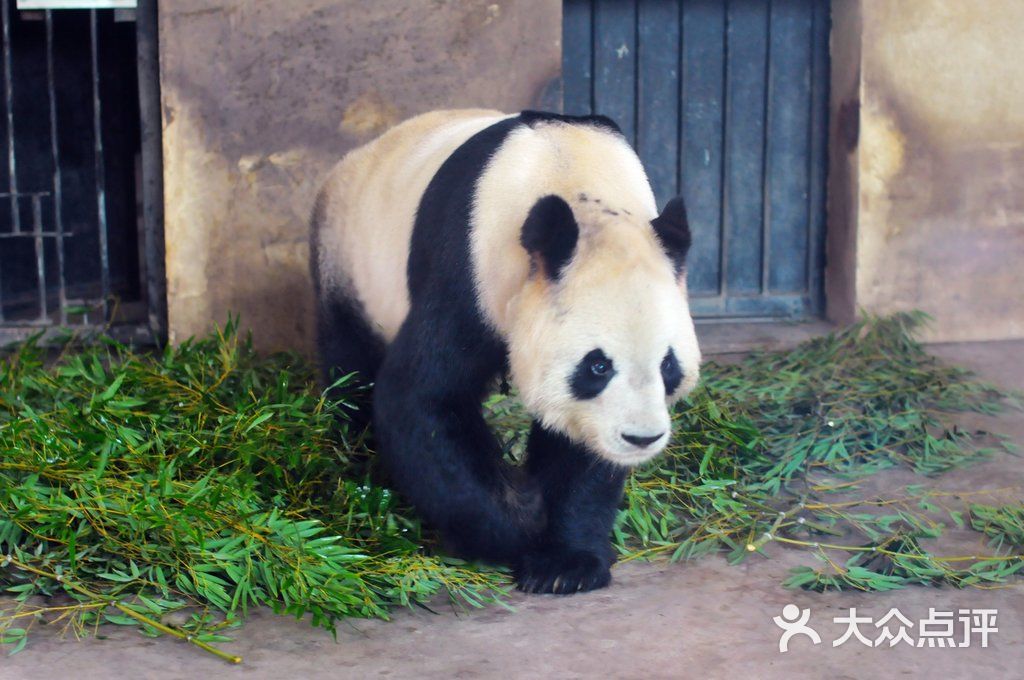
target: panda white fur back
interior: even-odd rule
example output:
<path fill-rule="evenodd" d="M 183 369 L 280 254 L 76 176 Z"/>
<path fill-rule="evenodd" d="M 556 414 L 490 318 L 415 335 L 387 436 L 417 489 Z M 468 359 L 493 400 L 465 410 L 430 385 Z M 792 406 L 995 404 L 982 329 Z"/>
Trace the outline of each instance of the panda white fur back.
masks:
<path fill-rule="evenodd" d="M 409 244 L 419 200 L 433 176 L 455 149 L 479 131 L 508 116 L 499 112 L 483 110 L 432 111 L 405 121 L 369 143 L 350 152 L 331 172 L 323 188 L 325 219 L 320 228 L 319 270 L 324 288 L 347 287 L 359 299 L 374 329 L 389 343 L 394 337 L 409 310 L 408 292 L 404 273 L 407 265 Z"/>
<path fill-rule="evenodd" d="M 325 183 L 314 217 L 312 267 L 319 298 L 321 359 L 327 376 L 357 370 L 375 385 L 373 426 L 384 466 L 396 485 L 460 554 L 513 565 L 521 588 L 532 591 L 574 592 L 607 584 L 609 530 L 627 466 L 649 460 L 670 438 L 669 406 L 696 385 L 700 357 L 686 298 L 684 260 L 690 239 L 681 200 L 675 198 L 660 216 L 640 161 L 610 120 L 525 112 L 516 116 L 483 110 L 433 112 L 408 120 L 343 158 Z M 479 400 L 488 381 L 506 369 L 535 421 L 523 469 L 508 467 L 481 418 Z"/>

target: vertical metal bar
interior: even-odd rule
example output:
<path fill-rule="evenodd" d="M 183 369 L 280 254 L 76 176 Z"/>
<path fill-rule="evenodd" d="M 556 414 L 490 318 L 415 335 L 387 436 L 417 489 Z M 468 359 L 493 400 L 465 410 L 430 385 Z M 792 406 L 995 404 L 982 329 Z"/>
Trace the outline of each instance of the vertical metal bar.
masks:
<path fill-rule="evenodd" d="M 639 142 L 640 128 L 640 121 L 639 117 L 640 111 L 640 84 L 637 79 L 640 74 L 640 29 L 637 25 L 640 19 L 640 0 L 633 0 L 633 117 L 634 123 L 632 144 L 635 151 Z"/>
<path fill-rule="evenodd" d="M 813 13 L 810 100 L 809 152 L 808 169 L 809 174 L 808 219 L 809 226 L 806 269 L 808 289 L 817 314 L 821 315 L 825 310 L 824 280 L 825 234 L 827 227 L 826 202 L 826 184 L 828 161 L 828 145 L 830 66 L 829 47 L 831 28 L 831 2 L 814 2 Z"/>
<path fill-rule="evenodd" d="M 771 206 L 771 179 L 768 171 L 770 155 L 772 151 L 770 132 L 773 120 L 772 94 L 774 89 L 774 82 L 777 69 L 773 69 L 772 37 L 773 9 L 772 0 L 768 0 L 765 46 L 764 79 L 765 84 L 763 101 L 764 119 L 762 130 L 762 144 L 761 165 L 762 189 L 761 259 L 761 271 L 760 296 L 768 295 L 769 285 L 770 244 Z"/>
<path fill-rule="evenodd" d="M 721 262 L 724 172 L 724 127 L 725 69 L 726 11 L 720 0 L 691 0 L 682 5 L 680 41 L 681 52 L 679 109 L 680 119 L 680 191 L 686 200 L 691 229 L 694 237 L 687 268 L 688 283 L 690 294 L 702 297 L 719 296 L 722 291 Z"/>
<path fill-rule="evenodd" d="M 147 300 L 150 328 L 157 343 L 165 341 L 167 336 L 167 318 L 164 225 L 161 106 L 160 101 L 158 33 L 158 0 L 140 0 L 137 9 L 137 57 L 140 105 L 140 116 L 142 159 L 143 216 L 146 268 Z"/>
<path fill-rule="evenodd" d="M 676 139 L 677 159 L 675 171 L 675 195 L 683 195 L 684 189 L 682 169 L 685 162 L 684 133 L 684 123 L 685 111 L 682 103 L 685 90 L 685 61 L 684 57 L 686 46 L 684 42 L 684 0 L 679 0 L 677 10 L 677 24 L 675 28 L 678 36 L 676 67 L 677 72 L 676 89 Z"/>
<path fill-rule="evenodd" d="M 0 0 L 3 6 L 0 12 L 0 22 L 2 26 L 3 50 L 5 71 L 5 95 L 7 119 L 9 154 L 9 163 L 13 166 L 13 142 L 11 132 L 12 105 L 10 79 L 9 54 L 8 8 L 5 0 Z M 12 207 L 12 230 L 14 225 L 13 219 L 17 212 L 14 185 L 14 174 L 10 177 L 11 186 L 10 190 Z M 4 322 L 2 272 L 2 267 L 0 267 L 0 323 Z"/>
<path fill-rule="evenodd" d="M 32 192 L 31 196 L 32 214 L 32 231 L 34 235 L 34 244 L 36 259 L 37 287 L 39 298 L 39 318 L 41 322 L 47 319 L 46 287 L 43 237 L 42 234 L 43 230 L 41 204 L 41 194 Z"/>
<path fill-rule="evenodd" d="M 91 64 L 93 102 L 95 181 L 97 201 L 97 210 L 101 271 L 101 283 L 102 307 L 104 323 L 110 320 L 107 318 L 110 289 L 109 272 L 109 258 L 106 209 L 105 200 L 105 169 L 101 118 L 102 112 L 101 108 L 99 84 L 97 12 L 93 8 L 90 12 Z"/>
<path fill-rule="evenodd" d="M 768 116 L 766 129 L 769 142 L 766 158 L 767 222 L 767 289 L 772 296 L 791 293 L 807 294 L 806 260 L 810 223 L 807 204 L 810 199 L 809 167 L 811 118 L 810 91 L 813 4 L 820 0 L 787 0 L 774 2 L 771 9 L 770 69 Z M 804 315 L 812 310 L 805 304 Z"/>
<path fill-rule="evenodd" d="M 52 11 L 46 10 L 47 83 L 50 108 L 49 110 L 50 122 L 51 154 L 54 168 L 52 198 L 54 209 L 54 224 L 58 277 L 58 304 L 61 325 L 67 325 L 67 303 L 64 256 L 64 239 L 62 209 L 62 184 L 58 138 L 55 75 L 53 49 L 53 23 Z"/>
<path fill-rule="evenodd" d="M 630 145 L 635 147 L 636 136 L 635 100 L 636 50 L 635 5 L 614 0 L 597 0 L 594 10 L 596 32 L 594 53 L 595 67 L 593 72 L 595 104 L 594 113 L 607 115 L 617 122 Z"/>
<path fill-rule="evenodd" d="M 762 2 L 744 2 L 729 2 L 727 76 L 728 93 L 726 127 L 728 161 L 725 245 L 723 249 L 727 255 L 726 288 L 730 294 L 757 295 L 761 289 L 763 209 L 764 94 L 766 87 L 764 80 L 764 66 L 766 55 L 768 5 Z"/>
<path fill-rule="evenodd" d="M 9 9 L 7 0 L 3 0 L 0 4 L 2 9 L 3 51 L 3 65 L 5 77 L 5 99 L 7 122 L 8 144 L 8 157 L 10 192 L 10 206 L 13 232 L 20 233 L 20 217 L 18 203 L 18 193 L 14 139 L 13 98 L 10 39 L 10 22 Z"/>
<path fill-rule="evenodd" d="M 597 18 L 596 20 L 597 9 L 596 4 L 598 0 L 589 0 L 590 4 L 590 11 L 589 15 L 590 27 L 590 58 L 589 71 L 591 75 L 589 86 L 590 93 L 589 109 L 588 114 L 595 114 L 597 98 L 596 96 L 597 84 L 597 78 L 596 69 L 597 65 L 596 54 L 598 46 L 597 37 Z"/>
<path fill-rule="evenodd" d="M 729 55 L 730 49 L 731 4 L 730 0 L 723 0 L 724 18 L 722 48 L 723 70 L 721 104 L 722 131 L 720 152 L 722 157 L 721 170 L 721 183 L 719 237 L 720 242 L 718 276 L 718 294 L 725 297 L 728 293 L 728 246 L 726 237 L 729 226 L 729 212 L 727 208 L 729 202 L 730 182 L 726 181 L 729 176 L 731 163 L 729 150 L 731 139 L 729 122 L 732 107 L 730 82 L 731 72 Z"/>
<path fill-rule="evenodd" d="M 639 0 L 637 4 L 636 112 L 635 117 L 637 121 L 636 150 L 645 168 L 659 207 L 664 206 L 669 199 L 678 193 L 677 181 L 679 161 L 679 64 L 680 60 L 678 2 L 664 2 L 660 0 Z"/>
<path fill-rule="evenodd" d="M 591 113 L 592 89 L 592 65 L 593 57 L 592 8 L 590 0 L 566 0 L 563 5 L 563 61 L 563 112 L 572 115 L 586 115 Z M 143 21 L 140 13 L 139 30 L 142 31 Z"/>

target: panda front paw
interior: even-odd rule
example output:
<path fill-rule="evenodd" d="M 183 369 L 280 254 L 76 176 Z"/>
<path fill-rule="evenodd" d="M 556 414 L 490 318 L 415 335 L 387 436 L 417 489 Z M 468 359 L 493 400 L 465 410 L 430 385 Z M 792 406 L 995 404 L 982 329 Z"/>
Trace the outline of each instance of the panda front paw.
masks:
<path fill-rule="evenodd" d="M 610 561 L 594 553 L 582 550 L 560 550 L 534 553 L 525 557 L 515 569 L 515 576 L 518 590 L 529 593 L 542 593 L 569 594 L 602 588 L 610 584 L 611 576 L 609 568 Z"/>

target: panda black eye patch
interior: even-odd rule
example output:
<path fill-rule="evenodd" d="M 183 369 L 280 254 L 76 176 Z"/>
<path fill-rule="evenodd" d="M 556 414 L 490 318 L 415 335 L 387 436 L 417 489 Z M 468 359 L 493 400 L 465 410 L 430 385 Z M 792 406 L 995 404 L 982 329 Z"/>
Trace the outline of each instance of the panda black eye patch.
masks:
<path fill-rule="evenodd" d="M 664 382 L 667 396 L 674 393 L 681 383 L 683 376 L 682 370 L 672 348 L 669 349 L 661 363 L 660 370 Z"/>
<path fill-rule="evenodd" d="M 601 349 L 593 349 L 584 356 L 578 363 L 570 379 L 570 388 L 574 397 L 581 400 L 593 399 L 602 392 L 616 373 L 612 360 L 605 355 Z"/>

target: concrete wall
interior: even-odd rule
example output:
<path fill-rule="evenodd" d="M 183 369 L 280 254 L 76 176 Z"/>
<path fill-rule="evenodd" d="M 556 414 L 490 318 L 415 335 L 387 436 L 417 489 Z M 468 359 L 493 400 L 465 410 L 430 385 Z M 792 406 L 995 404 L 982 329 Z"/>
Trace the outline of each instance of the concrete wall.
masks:
<path fill-rule="evenodd" d="M 881 313 L 919 307 L 935 316 L 931 340 L 965 340 L 1024 337 L 1024 81 L 1024 4 L 1018 0 L 987 0 L 983 3 L 942 0 L 838 0 L 834 1 L 832 145 L 828 287 L 830 315 L 848 319 L 857 307 Z"/>
<path fill-rule="evenodd" d="M 180 341 L 225 320 L 229 312 L 240 314 L 262 349 L 308 349 L 312 333 L 312 301 L 307 269 L 307 222 L 315 192 L 327 170 L 347 151 L 404 118 L 430 109 L 477 106 L 512 111 L 535 105 L 543 89 L 560 71 L 561 0 L 290 0 L 163 0 L 160 4 L 161 83 L 163 100 L 168 306 L 171 341 Z"/>

